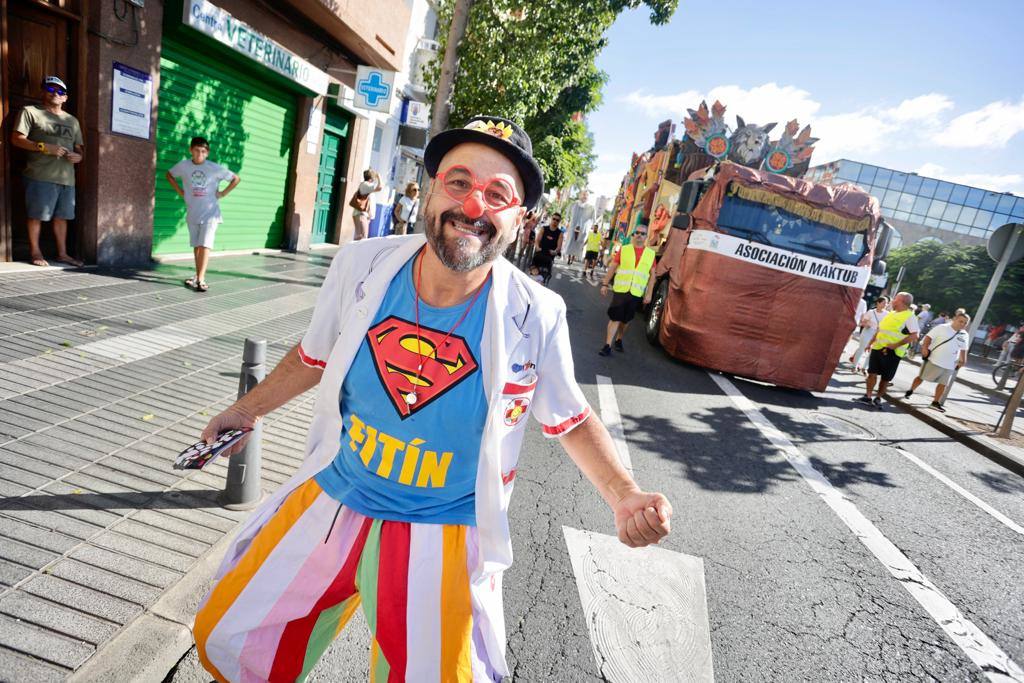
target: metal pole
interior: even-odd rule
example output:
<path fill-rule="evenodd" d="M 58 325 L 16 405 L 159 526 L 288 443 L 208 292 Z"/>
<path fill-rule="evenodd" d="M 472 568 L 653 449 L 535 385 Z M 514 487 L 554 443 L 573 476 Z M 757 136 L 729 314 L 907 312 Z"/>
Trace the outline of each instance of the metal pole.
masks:
<path fill-rule="evenodd" d="M 905 274 L 905 266 L 901 266 L 897 273 L 896 280 L 894 286 L 892 290 L 889 294 L 889 300 L 891 301 L 894 296 L 899 293 L 901 284 Z"/>
<path fill-rule="evenodd" d="M 999 423 L 997 425 L 997 437 L 1006 438 L 1010 437 L 1013 423 L 1023 395 L 1024 395 L 1024 368 L 1018 373 L 1017 384 L 1013 393 L 1009 399 Z"/>
<path fill-rule="evenodd" d="M 1005 270 L 1015 249 L 1021 230 L 1019 226 L 1018 229 L 1013 230 L 1005 249 L 998 263 L 981 302 L 970 325 L 968 335 L 968 360 L 975 336 L 982 322 L 984 316 L 998 286 Z M 940 405 L 944 405 L 956 377 L 955 372 L 953 378 L 947 386 L 940 400 Z"/>
<path fill-rule="evenodd" d="M 243 450 L 229 458 L 227 479 L 221 498 L 222 506 L 235 510 L 246 510 L 255 507 L 262 497 L 261 484 L 261 452 L 262 420 L 255 425 Z M 266 341 L 246 338 L 244 346 L 243 359 L 239 380 L 238 398 L 242 397 L 254 388 L 265 377 Z"/>

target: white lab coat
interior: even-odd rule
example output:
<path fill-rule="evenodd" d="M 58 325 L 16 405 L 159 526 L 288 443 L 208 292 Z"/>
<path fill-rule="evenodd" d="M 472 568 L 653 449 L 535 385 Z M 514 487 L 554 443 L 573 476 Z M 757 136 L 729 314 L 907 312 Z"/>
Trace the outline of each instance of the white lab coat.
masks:
<path fill-rule="evenodd" d="M 588 418 L 591 410 L 575 380 L 564 304 L 561 297 L 531 280 L 503 258 L 494 261 L 481 346 L 483 385 L 490 404 L 481 442 L 475 497 L 481 557 L 471 576 L 471 599 L 484 615 L 482 627 L 489 661 L 503 665 L 502 675 L 510 675 L 505 660 L 505 636 L 501 583 L 502 572 L 512 564 L 512 549 L 507 512 L 527 419 L 509 424 L 505 414 L 514 399 L 529 399 L 528 409 L 540 423 L 546 437 L 561 436 Z M 231 567 L 291 491 L 327 466 L 338 452 L 342 423 L 339 400 L 342 383 L 394 276 L 426 241 L 422 234 L 362 240 L 345 245 L 335 257 L 320 292 L 310 326 L 299 348 L 304 363 L 324 368 L 302 465 L 296 474 L 258 507 L 245 523 L 225 555 L 218 578 Z"/>

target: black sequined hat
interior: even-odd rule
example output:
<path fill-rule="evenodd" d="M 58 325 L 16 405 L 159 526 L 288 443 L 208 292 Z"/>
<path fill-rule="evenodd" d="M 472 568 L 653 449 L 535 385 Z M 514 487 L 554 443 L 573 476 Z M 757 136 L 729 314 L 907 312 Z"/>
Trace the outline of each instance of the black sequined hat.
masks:
<path fill-rule="evenodd" d="M 436 175 L 441 160 L 448 151 L 460 144 L 474 142 L 486 145 L 504 155 L 516 166 L 525 187 L 524 207 L 532 208 L 544 193 L 544 183 L 541 169 L 532 155 L 532 143 L 525 131 L 512 121 L 503 118 L 491 116 L 475 116 L 463 128 L 451 129 L 441 132 L 428 143 L 424 153 L 424 165 L 431 178 Z"/>

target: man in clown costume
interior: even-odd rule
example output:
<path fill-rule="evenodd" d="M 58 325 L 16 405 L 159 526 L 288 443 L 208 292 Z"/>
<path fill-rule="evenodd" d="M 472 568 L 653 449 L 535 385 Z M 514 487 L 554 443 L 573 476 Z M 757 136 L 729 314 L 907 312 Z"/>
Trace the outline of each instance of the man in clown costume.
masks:
<path fill-rule="evenodd" d="M 610 507 L 620 540 L 633 548 L 659 542 L 669 531 L 672 507 L 662 494 L 642 491 L 617 459 L 613 443 L 575 382 L 563 300 L 499 257 L 515 237 L 525 214 L 543 194 L 543 179 L 528 136 L 513 122 L 494 117 L 475 117 L 464 127 L 437 134 L 425 151 L 425 165 L 432 180 L 422 206 L 425 234 L 363 240 L 340 249 L 322 286 L 308 331 L 264 382 L 210 422 L 202 436 L 210 441 L 226 429 L 252 427 L 259 418 L 316 385 L 319 392 L 302 468 L 249 518 L 225 555 L 215 584 L 195 617 L 194 634 L 201 663 L 218 681 L 293 681 L 303 680 L 361 602 L 371 632 L 370 669 L 373 681 L 498 681 L 507 675 L 501 577 L 513 560 L 507 512 L 528 415 L 539 421 L 546 436 L 556 438 Z"/>

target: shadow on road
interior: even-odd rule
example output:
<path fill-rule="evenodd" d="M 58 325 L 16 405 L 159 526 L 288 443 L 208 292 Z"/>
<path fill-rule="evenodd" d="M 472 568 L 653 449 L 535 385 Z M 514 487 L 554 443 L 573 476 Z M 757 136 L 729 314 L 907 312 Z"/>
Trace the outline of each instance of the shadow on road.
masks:
<path fill-rule="evenodd" d="M 711 408 L 690 413 L 687 417 L 706 426 L 707 430 L 696 431 L 681 429 L 675 421 L 650 415 L 636 418 L 624 417 L 624 427 L 630 442 L 645 450 L 677 463 L 681 466 L 687 479 L 708 490 L 748 493 L 764 493 L 778 483 L 798 480 L 800 476 L 742 412 L 734 408 Z M 811 463 L 838 488 L 863 483 L 886 487 L 895 487 L 883 472 L 871 470 L 867 462 L 847 461 L 834 465 L 812 458 Z M 821 424 L 794 421 L 787 414 L 766 410 L 764 415 L 785 434 L 797 435 L 808 441 L 853 441 L 861 439 L 840 436 Z"/>

